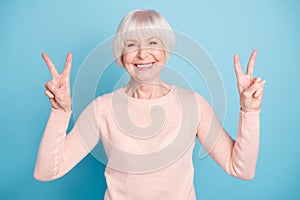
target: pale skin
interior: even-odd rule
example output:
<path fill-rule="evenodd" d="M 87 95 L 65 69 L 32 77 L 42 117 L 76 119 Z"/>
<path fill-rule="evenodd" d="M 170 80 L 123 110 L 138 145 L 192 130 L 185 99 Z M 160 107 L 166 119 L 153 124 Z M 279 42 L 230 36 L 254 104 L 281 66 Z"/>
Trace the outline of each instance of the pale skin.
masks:
<path fill-rule="evenodd" d="M 165 95 L 169 90 L 169 84 L 163 81 L 160 76 L 160 72 L 163 66 L 166 62 L 166 55 L 159 41 L 152 38 L 148 38 L 143 41 L 135 41 L 136 48 L 123 54 L 123 65 L 131 77 L 130 81 L 124 88 L 125 92 L 129 95 L 135 98 L 150 99 L 159 97 Z M 240 104 L 242 112 L 250 112 L 259 111 L 261 107 L 265 81 L 258 77 L 253 78 L 253 74 L 257 51 L 253 50 L 248 63 L 246 75 L 242 70 L 240 63 L 239 57 L 236 53 L 234 56 L 234 68 L 237 80 L 238 89 L 240 98 Z M 52 80 L 45 84 L 46 89 L 44 94 L 49 98 L 52 108 L 66 112 L 71 112 L 71 107 L 70 76 L 72 61 L 72 53 L 68 54 L 63 72 L 59 74 L 55 66 L 46 53 L 43 53 L 42 56 L 46 63 L 52 76 Z M 137 67 L 137 64 L 144 65 L 151 63 L 152 66 L 148 68 Z"/>
<path fill-rule="evenodd" d="M 160 76 L 160 73 L 167 60 L 166 55 L 163 44 L 160 39 L 153 37 L 149 37 L 141 41 L 135 40 L 130 40 L 125 43 L 122 59 L 123 66 L 131 77 L 130 83 L 126 85 L 124 89 L 127 94 L 135 98 L 147 99 L 156 98 L 164 95 L 168 93 L 171 85 L 163 81 Z M 147 66 L 149 65 L 151 66 L 143 68 L 137 66 Z"/>
<path fill-rule="evenodd" d="M 46 63 L 52 76 L 52 80 L 44 84 L 46 88 L 45 93 L 48 97 L 52 106 L 52 108 L 66 112 L 71 112 L 71 105 L 70 82 L 70 76 L 72 61 L 72 53 L 68 53 L 63 73 L 59 74 L 55 66 L 46 53 L 43 53 L 42 56 Z"/>
<path fill-rule="evenodd" d="M 239 57 L 236 53 L 234 56 L 234 67 L 236 75 L 240 100 L 241 110 L 245 112 L 258 111 L 259 111 L 261 106 L 264 87 L 265 81 L 259 77 L 253 78 L 253 74 L 255 62 L 257 54 L 257 50 L 253 50 L 251 55 L 247 66 L 247 71 L 245 75 L 243 72 L 240 64 Z"/>

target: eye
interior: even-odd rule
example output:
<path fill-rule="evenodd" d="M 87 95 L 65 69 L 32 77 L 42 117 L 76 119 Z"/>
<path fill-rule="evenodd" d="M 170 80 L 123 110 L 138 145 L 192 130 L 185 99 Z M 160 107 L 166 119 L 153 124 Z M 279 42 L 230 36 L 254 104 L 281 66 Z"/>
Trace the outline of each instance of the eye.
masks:
<path fill-rule="evenodd" d="M 134 43 L 128 43 L 130 44 L 127 44 L 127 47 L 131 48 L 129 47 L 135 47 L 137 45 Z"/>
<path fill-rule="evenodd" d="M 156 45 L 159 44 L 155 41 L 151 41 L 150 40 L 149 45 Z"/>

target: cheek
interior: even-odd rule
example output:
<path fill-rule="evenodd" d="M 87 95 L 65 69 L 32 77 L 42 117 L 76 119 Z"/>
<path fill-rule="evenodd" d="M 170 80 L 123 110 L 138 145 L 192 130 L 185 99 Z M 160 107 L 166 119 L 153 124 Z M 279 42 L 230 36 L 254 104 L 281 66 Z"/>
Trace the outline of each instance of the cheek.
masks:
<path fill-rule="evenodd" d="M 122 57 L 122 61 L 125 66 L 127 63 L 127 65 L 131 63 L 133 59 L 134 56 L 132 54 L 128 53 L 129 54 L 123 54 Z"/>
<path fill-rule="evenodd" d="M 165 57 L 166 59 L 165 54 L 165 52 L 161 50 L 154 50 L 152 53 L 152 54 L 158 62 L 159 61 L 165 62 Z"/>
<path fill-rule="evenodd" d="M 129 68 L 128 70 L 129 66 L 128 65 L 129 61 L 129 57 L 126 55 L 122 55 L 122 58 L 121 56 L 123 66 L 128 72 Z"/>

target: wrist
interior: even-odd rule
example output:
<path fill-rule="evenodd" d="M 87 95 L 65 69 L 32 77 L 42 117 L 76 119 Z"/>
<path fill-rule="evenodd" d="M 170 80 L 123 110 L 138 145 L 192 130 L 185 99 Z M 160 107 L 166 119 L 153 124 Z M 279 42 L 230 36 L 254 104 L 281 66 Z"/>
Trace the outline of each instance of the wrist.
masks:
<path fill-rule="evenodd" d="M 71 106 L 72 105 L 68 105 L 62 108 L 64 112 L 69 113 L 72 111 Z"/>
<path fill-rule="evenodd" d="M 69 109 L 65 109 L 63 110 L 64 112 L 69 113 L 72 111 L 71 108 Z"/>
<path fill-rule="evenodd" d="M 240 107 L 240 110 L 243 112 L 259 112 L 260 110 L 260 108 L 256 109 L 250 108 L 246 108 Z"/>
<path fill-rule="evenodd" d="M 71 108 L 61 108 L 57 107 L 59 108 L 55 107 L 52 106 L 52 109 L 60 112 L 68 113 L 72 112 Z"/>

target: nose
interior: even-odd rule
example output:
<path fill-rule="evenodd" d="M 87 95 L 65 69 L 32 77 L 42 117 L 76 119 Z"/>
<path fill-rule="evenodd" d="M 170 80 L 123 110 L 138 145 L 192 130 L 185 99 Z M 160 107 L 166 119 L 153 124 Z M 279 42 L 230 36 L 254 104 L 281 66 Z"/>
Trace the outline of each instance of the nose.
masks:
<path fill-rule="evenodd" d="M 149 53 L 148 49 L 147 49 L 143 47 L 142 47 L 138 49 L 138 54 L 137 55 L 140 59 L 144 59 L 148 57 Z"/>

